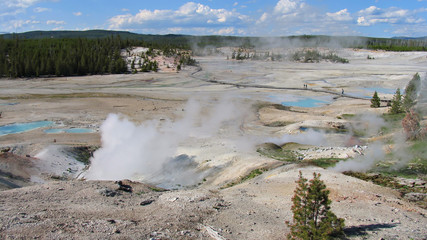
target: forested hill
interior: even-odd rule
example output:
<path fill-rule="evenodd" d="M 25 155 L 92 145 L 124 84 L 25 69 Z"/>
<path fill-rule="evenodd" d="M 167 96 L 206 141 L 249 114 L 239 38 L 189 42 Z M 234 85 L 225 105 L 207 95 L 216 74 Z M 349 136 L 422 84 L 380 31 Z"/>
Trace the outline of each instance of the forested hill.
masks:
<path fill-rule="evenodd" d="M 112 36 L 119 37 L 123 40 L 139 40 L 152 45 L 163 46 L 167 45 L 183 49 L 211 47 L 222 47 L 226 46 L 237 47 L 285 47 L 289 46 L 294 47 L 346 47 L 357 48 L 378 49 L 394 51 L 427 51 L 427 37 L 413 38 L 402 37 L 388 38 L 380 38 L 353 36 L 336 36 L 314 35 L 284 36 L 286 37 L 254 37 L 222 36 L 217 35 L 207 36 L 198 36 L 170 34 L 166 35 L 139 34 L 126 31 L 92 30 L 86 31 L 34 31 L 14 34 L 10 33 L 6 34 L 0 34 L 0 38 L 7 39 L 12 39 L 16 38 L 23 39 L 45 39 L 49 38 L 54 39 L 74 38 L 97 39 L 107 38 Z"/>
<path fill-rule="evenodd" d="M 22 40 L 27 39 L 75 39 L 79 38 L 86 39 L 103 39 L 111 37 L 118 37 L 123 40 L 137 40 L 142 41 L 146 44 L 150 44 L 154 47 L 159 46 L 169 45 L 178 48 L 185 49 L 189 49 L 190 47 L 188 39 L 186 35 L 173 35 L 175 34 L 163 35 L 139 34 L 126 31 L 93 30 L 88 30 L 86 31 L 35 31 L 20 33 L 16 33 L 0 34 L 0 38 L 6 39 L 15 39 L 17 38 Z"/>

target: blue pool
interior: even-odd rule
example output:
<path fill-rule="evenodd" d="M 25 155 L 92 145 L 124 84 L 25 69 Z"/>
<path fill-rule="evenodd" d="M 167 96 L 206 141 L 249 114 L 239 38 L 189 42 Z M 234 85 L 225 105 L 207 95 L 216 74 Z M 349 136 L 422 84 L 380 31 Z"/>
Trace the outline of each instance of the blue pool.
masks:
<path fill-rule="evenodd" d="M 16 103 L 0 103 L 0 106 L 11 106 L 19 104 L 20 103 L 14 102 Z"/>
<path fill-rule="evenodd" d="M 330 103 L 327 101 L 310 98 L 302 98 L 304 99 L 299 99 L 295 101 L 284 101 L 280 103 L 285 106 L 303 107 L 307 108 L 318 107 Z"/>
<path fill-rule="evenodd" d="M 75 128 L 63 129 L 57 128 L 54 128 L 50 129 L 44 130 L 45 133 L 93 133 L 94 131 L 93 129 L 83 128 Z"/>
<path fill-rule="evenodd" d="M 54 122 L 50 121 L 35 121 L 37 122 L 19 123 L 12 124 L 1 126 L 0 127 L 0 136 L 4 136 L 4 135 L 20 133 L 33 130 L 39 128 L 51 126 L 55 124 Z"/>
<path fill-rule="evenodd" d="M 378 93 L 389 94 L 393 94 L 395 93 L 397 89 L 386 88 L 380 87 L 365 87 L 363 88 L 365 91 L 372 92 L 372 95 L 376 90 Z M 402 93 L 402 88 L 401 91 Z"/>

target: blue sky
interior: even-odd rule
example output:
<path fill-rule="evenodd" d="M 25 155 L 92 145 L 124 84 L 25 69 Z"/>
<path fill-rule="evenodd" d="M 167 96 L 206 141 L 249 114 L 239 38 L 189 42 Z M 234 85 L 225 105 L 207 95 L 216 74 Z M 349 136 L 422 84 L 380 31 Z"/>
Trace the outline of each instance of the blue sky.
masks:
<path fill-rule="evenodd" d="M 427 0 L 270 0 L 204 0 L 194 1 L 170 0 L 0 0 L 0 32 L 21 32 L 37 30 L 79 30 L 98 29 L 125 30 L 138 33 L 159 34 L 178 34 L 209 35 L 213 34 L 247 36 L 282 36 L 308 34 L 347 35 L 354 35 L 380 37 L 407 36 L 414 37 L 427 36 Z"/>

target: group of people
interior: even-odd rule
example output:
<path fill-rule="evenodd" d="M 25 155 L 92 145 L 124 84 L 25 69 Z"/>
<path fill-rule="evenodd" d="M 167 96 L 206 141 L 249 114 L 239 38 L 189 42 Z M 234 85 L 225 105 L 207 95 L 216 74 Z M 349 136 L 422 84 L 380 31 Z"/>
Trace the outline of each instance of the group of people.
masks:
<path fill-rule="evenodd" d="M 308 87 L 308 85 L 306 84 L 304 84 L 304 89 L 307 89 Z"/>

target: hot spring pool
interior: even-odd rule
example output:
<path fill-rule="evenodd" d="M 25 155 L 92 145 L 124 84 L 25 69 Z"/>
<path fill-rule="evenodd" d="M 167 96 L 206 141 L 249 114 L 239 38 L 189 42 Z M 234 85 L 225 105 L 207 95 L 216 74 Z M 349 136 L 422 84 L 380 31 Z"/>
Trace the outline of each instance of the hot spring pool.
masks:
<path fill-rule="evenodd" d="M 389 94 L 393 94 L 395 93 L 397 89 L 386 88 L 382 87 L 364 87 L 363 90 L 373 94 L 376 90 L 377 93 Z"/>
<path fill-rule="evenodd" d="M 302 98 L 304 99 L 299 99 L 295 101 L 284 101 L 280 103 L 285 106 L 302 107 L 308 108 L 319 107 L 323 105 L 328 104 L 329 102 L 322 100 L 315 99 L 311 98 Z"/>
<path fill-rule="evenodd" d="M 49 134 L 52 133 L 93 133 L 94 131 L 93 129 L 83 128 L 75 128 L 65 129 L 54 128 L 50 129 L 44 130 L 44 132 Z"/>
<path fill-rule="evenodd" d="M 39 128 L 51 126 L 55 124 L 53 121 L 35 121 L 37 122 L 19 123 L 12 124 L 1 126 L 0 127 L 0 136 L 4 136 L 4 135 L 20 133 L 30 131 Z"/>

